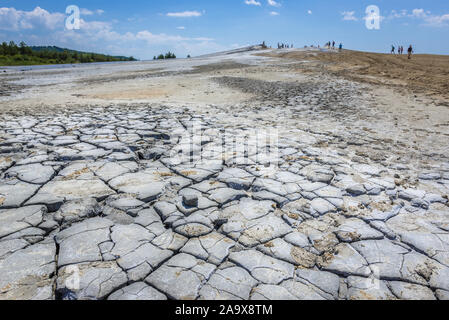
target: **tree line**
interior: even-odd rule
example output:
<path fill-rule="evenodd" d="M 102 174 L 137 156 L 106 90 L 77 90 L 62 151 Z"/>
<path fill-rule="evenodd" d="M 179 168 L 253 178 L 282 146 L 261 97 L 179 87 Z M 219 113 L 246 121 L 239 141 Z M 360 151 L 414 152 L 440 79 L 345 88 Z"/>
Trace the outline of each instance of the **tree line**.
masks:
<path fill-rule="evenodd" d="M 43 64 L 62 64 L 81 63 L 102 62 L 125 61 L 137 61 L 132 57 L 117 57 L 101 54 L 83 52 L 52 47 L 40 47 L 37 49 L 27 46 L 24 42 L 20 42 L 18 45 L 13 41 L 8 43 L 4 42 L 0 45 L 0 64 L 5 65 L 20 65 Z"/>
<path fill-rule="evenodd" d="M 153 59 L 153 60 L 157 60 L 170 59 L 176 59 L 176 55 L 173 53 L 169 52 L 164 55 L 165 54 L 160 54 L 160 55 L 156 57 L 155 55 Z"/>

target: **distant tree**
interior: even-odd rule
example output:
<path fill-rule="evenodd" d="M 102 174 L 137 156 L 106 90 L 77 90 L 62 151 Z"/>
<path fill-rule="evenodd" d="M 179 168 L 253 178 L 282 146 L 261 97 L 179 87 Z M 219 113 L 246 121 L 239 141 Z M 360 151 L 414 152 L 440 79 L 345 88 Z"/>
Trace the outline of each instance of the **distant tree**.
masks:
<path fill-rule="evenodd" d="M 63 50 L 65 51 L 63 52 L 59 55 L 59 58 L 63 61 L 67 61 L 69 56 L 69 55 L 67 50 Z"/>
<path fill-rule="evenodd" d="M 8 44 L 5 42 L 3 42 L 0 47 L 0 54 L 5 55 L 9 54 L 8 53 Z"/>
<path fill-rule="evenodd" d="M 19 49 L 17 45 L 13 42 L 15 41 L 10 41 L 8 48 L 9 52 L 9 55 L 15 55 L 19 53 Z"/>
<path fill-rule="evenodd" d="M 24 55 L 25 53 L 26 55 L 26 51 L 27 45 L 22 41 L 21 43 L 20 41 L 19 48 L 20 54 Z"/>

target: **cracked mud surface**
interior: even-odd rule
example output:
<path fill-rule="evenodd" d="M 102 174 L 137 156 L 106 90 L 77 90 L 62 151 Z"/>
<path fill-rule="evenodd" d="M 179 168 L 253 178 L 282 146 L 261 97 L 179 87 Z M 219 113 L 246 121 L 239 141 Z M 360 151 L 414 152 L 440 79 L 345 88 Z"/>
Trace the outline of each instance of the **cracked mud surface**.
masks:
<path fill-rule="evenodd" d="M 96 87 L 83 88 L 79 83 L 68 89 L 58 84 L 43 88 L 31 84 L 19 97 L 2 100 L 0 129 L 0 299 L 107 299 L 111 300 L 218 299 L 311 299 L 315 300 L 354 299 L 449 299 L 449 212 L 448 111 L 444 107 L 432 105 L 422 97 L 414 99 L 389 90 L 338 78 L 326 73 L 305 75 L 295 72 L 296 66 L 279 59 L 263 60 L 236 55 L 233 62 L 199 61 L 197 69 L 141 79 L 135 71 L 95 78 Z M 128 93 L 116 101 L 91 95 L 95 90 L 115 96 L 120 85 Z M 164 89 L 173 95 L 155 97 L 151 89 L 173 81 Z M 275 133 L 277 138 L 264 143 L 252 137 L 259 133 Z M 52 93 L 58 95 L 59 103 L 42 104 Z M 130 95 L 137 90 L 142 101 L 135 102 Z M 170 63 L 156 69 L 170 69 Z"/>

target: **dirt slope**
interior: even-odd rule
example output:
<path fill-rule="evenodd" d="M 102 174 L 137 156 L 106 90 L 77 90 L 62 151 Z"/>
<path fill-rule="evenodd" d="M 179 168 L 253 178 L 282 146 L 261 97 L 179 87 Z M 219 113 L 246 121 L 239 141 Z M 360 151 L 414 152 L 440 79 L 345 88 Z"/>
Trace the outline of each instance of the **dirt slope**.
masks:
<path fill-rule="evenodd" d="M 304 61 L 305 60 L 313 61 L 318 63 L 306 64 L 301 64 L 299 68 L 301 72 L 308 71 L 323 71 L 323 69 L 331 73 L 348 79 L 377 84 L 387 84 L 410 90 L 415 93 L 424 93 L 435 97 L 441 98 L 440 104 L 447 104 L 447 98 L 449 98 L 449 56 L 435 55 L 414 55 L 412 59 L 408 60 L 406 55 L 392 55 L 345 50 L 340 53 L 331 52 L 327 53 L 305 52 L 290 52 L 261 54 L 271 56 Z"/>

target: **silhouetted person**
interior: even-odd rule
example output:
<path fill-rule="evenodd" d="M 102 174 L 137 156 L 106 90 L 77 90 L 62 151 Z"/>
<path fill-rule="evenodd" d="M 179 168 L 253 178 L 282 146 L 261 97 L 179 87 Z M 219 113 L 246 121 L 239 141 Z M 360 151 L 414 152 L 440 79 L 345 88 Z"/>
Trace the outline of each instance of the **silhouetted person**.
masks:
<path fill-rule="evenodd" d="M 392 47 L 391 54 L 395 54 L 395 47 L 393 44 Z"/>
<path fill-rule="evenodd" d="M 341 42 L 339 46 L 339 51 L 341 52 L 343 48 L 343 44 Z"/>
<path fill-rule="evenodd" d="M 408 49 L 408 59 L 411 59 L 411 57 L 413 53 L 413 48 L 411 44 Z"/>

